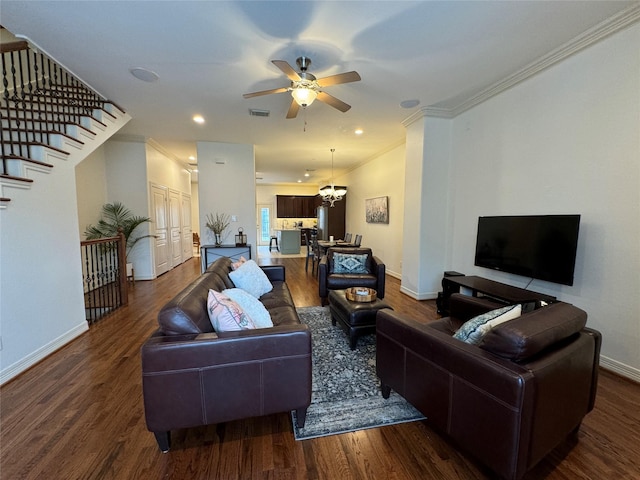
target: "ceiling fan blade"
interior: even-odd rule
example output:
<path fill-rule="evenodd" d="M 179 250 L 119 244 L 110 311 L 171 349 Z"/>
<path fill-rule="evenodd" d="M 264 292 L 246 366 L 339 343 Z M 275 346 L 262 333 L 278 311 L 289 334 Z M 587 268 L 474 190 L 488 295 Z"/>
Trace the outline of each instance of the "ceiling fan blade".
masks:
<path fill-rule="evenodd" d="M 272 63 L 282 71 L 291 81 L 295 82 L 301 80 L 301 78 L 297 72 L 292 68 L 288 62 L 281 60 L 272 60 Z"/>
<path fill-rule="evenodd" d="M 283 93 L 288 91 L 288 87 L 284 87 L 280 88 L 268 90 L 256 92 L 251 93 L 243 94 L 243 96 L 245 99 L 263 95 L 274 94 L 279 93 Z"/>
<path fill-rule="evenodd" d="M 287 120 L 288 119 L 296 118 L 297 115 L 299 110 L 299 106 L 297 102 L 293 99 L 292 100 L 292 101 L 286 116 Z"/>
<path fill-rule="evenodd" d="M 356 71 L 352 71 L 339 74 L 333 75 L 318 79 L 317 81 L 320 86 L 323 87 L 339 84 L 348 83 L 362 80 L 360 76 Z"/>
<path fill-rule="evenodd" d="M 345 112 L 349 110 L 351 106 L 340 100 L 330 95 L 325 92 L 318 92 L 317 100 L 321 101 L 341 111 L 341 112 Z"/>

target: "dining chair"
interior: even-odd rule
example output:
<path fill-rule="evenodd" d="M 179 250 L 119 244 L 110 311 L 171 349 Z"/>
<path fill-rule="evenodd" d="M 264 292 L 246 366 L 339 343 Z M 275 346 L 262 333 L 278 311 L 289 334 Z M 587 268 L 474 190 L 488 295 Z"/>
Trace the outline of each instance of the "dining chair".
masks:
<path fill-rule="evenodd" d="M 362 236 L 363 235 L 357 234 L 355 235 L 355 239 L 353 243 L 355 247 L 359 247 L 361 246 Z"/>
<path fill-rule="evenodd" d="M 346 233 L 344 238 L 344 242 L 346 243 L 350 243 L 352 239 L 352 234 L 350 233 Z"/>
<path fill-rule="evenodd" d="M 314 240 L 317 246 L 318 241 L 316 235 L 309 235 L 309 232 L 304 232 L 304 238 L 307 245 L 307 258 L 304 264 L 304 271 L 307 272 L 309 271 L 309 259 L 311 259 L 311 273 L 315 274 L 316 270 L 316 264 L 319 260 L 319 257 L 317 255 L 317 248 L 314 248 Z"/>

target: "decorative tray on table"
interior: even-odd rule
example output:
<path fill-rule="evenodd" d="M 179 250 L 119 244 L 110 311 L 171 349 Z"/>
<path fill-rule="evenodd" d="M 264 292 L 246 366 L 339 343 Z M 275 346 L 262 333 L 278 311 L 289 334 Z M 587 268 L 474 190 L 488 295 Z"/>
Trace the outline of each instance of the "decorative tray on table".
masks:
<path fill-rule="evenodd" d="M 376 300 L 376 290 L 370 288 L 364 287 L 351 287 L 345 290 L 345 295 L 348 300 L 356 302 L 372 302 Z"/>

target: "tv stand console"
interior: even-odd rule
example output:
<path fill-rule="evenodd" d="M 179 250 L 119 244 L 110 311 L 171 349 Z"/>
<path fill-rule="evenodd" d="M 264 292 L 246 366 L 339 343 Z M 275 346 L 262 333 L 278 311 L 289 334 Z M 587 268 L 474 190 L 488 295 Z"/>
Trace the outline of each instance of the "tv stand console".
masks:
<path fill-rule="evenodd" d="M 445 316 L 449 315 L 449 297 L 454 293 L 462 293 L 469 292 L 471 296 L 485 298 L 489 301 L 496 303 L 496 306 L 503 305 L 522 304 L 524 311 L 533 310 L 539 302 L 554 303 L 557 299 L 555 297 L 516 287 L 477 276 L 468 276 L 455 272 L 445 272 L 442 282 L 443 290 L 437 300 L 437 310 L 440 315 Z"/>

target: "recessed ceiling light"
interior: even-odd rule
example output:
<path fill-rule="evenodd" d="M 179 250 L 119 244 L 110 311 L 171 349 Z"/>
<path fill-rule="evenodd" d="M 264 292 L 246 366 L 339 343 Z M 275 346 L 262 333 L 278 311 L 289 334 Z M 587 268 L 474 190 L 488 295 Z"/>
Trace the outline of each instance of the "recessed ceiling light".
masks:
<path fill-rule="evenodd" d="M 196 159 L 195 156 L 191 155 L 188 157 L 188 159 L 194 161 Z"/>
<path fill-rule="evenodd" d="M 410 100 L 406 100 L 401 102 L 400 105 L 403 108 L 412 108 L 418 106 L 420 103 L 421 102 L 417 99 L 414 99 Z"/>
<path fill-rule="evenodd" d="M 358 128 L 353 132 L 357 135 L 362 135 L 363 133 L 363 129 Z"/>
<path fill-rule="evenodd" d="M 310 175 L 308 172 L 304 174 L 305 177 L 309 177 Z"/>
<path fill-rule="evenodd" d="M 298 178 L 297 183 L 302 183 L 302 181 L 303 180 L 299 179 Z"/>
<path fill-rule="evenodd" d="M 151 83 L 156 82 L 159 78 L 158 74 L 152 71 L 142 67 L 133 67 L 129 69 L 129 70 L 132 75 L 138 79 L 145 82 Z"/>
<path fill-rule="evenodd" d="M 201 124 L 205 123 L 205 120 L 203 116 L 201 115 L 194 115 L 193 117 L 193 121 L 199 124 Z"/>

